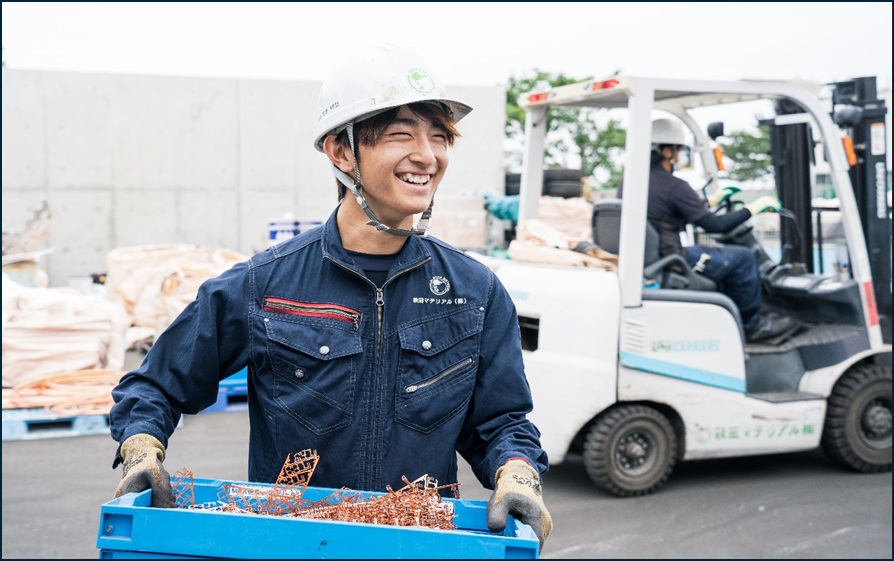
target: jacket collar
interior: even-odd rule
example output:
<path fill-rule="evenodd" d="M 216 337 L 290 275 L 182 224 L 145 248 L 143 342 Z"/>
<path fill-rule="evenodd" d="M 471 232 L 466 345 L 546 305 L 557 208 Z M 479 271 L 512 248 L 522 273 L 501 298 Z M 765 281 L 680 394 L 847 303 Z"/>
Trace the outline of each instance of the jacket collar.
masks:
<path fill-rule="evenodd" d="M 322 252 L 323 256 L 357 272 L 363 273 L 356 265 L 342 244 L 341 238 L 336 219 L 338 211 L 337 207 L 323 225 L 322 238 Z M 416 265 L 431 258 L 427 243 L 423 241 L 421 236 L 409 236 L 406 242 L 392 265 L 389 276 L 395 271 Z"/>

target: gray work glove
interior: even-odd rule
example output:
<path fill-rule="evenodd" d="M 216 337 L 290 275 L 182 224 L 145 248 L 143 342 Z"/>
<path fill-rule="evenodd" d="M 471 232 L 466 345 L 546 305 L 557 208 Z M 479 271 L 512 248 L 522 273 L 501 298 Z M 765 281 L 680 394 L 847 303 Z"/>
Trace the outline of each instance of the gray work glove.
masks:
<path fill-rule="evenodd" d="M 493 532 L 500 532 L 504 530 L 510 514 L 523 523 L 531 527 L 539 539 L 541 552 L 544 544 L 552 529 L 552 519 L 543 502 L 539 473 L 525 461 L 520 459 L 511 459 L 498 469 L 495 476 L 495 489 L 488 503 L 487 512 L 488 528 Z"/>
<path fill-rule="evenodd" d="M 117 488 L 115 494 L 116 498 L 129 493 L 137 493 L 151 488 L 151 507 L 170 508 L 176 506 L 172 490 L 170 476 L 163 466 L 165 455 L 164 446 L 153 436 L 146 434 L 136 434 L 126 439 L 121 445 L 120 455 L 122 459 L 122 479 Z"/>

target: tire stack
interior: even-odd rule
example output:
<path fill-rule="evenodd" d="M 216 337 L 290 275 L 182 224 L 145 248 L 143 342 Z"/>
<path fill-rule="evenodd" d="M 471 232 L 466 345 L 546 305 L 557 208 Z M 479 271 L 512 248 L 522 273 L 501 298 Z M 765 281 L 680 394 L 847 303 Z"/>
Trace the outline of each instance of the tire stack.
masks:
<path fill-rule="evenodd" d="M 519 195 L 520 191 L 520 187 L 521 173 L 508 173 L 508 171 L 505 175 L 505 196 L 512 196 Z"/>
<path fill-rule="evenodd" d="M 555 168 L 549 168 L 544 170 L 542 194 L 547 196 L 569 198 L 582 196 L 582 174 L 580 169 Z M 519 195 L 520 189 L 521 173 L 505 173 L 506 196 Z"/>

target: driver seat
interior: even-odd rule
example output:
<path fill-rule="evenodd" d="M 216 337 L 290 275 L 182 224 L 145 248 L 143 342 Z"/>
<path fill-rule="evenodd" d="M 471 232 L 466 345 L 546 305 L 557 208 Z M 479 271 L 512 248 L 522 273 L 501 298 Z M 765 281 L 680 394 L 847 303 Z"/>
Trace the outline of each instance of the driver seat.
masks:
<path fill-rule="evenodd" d="M 646 279 L 657 281 L 662 288 L 707 291 L 717 291 L 717 286 L 714 281 L 692 270 L 682 256 L 676 254 L 659 257 L 659 234 L 653 225 L 647 221 L 643 274 Z M 594 203 L 592 219 L 592 233 L 594 243 L 603 249 L 617 255 L 619 251 L 621 212 L 621 199 L 605 199 Z"/>

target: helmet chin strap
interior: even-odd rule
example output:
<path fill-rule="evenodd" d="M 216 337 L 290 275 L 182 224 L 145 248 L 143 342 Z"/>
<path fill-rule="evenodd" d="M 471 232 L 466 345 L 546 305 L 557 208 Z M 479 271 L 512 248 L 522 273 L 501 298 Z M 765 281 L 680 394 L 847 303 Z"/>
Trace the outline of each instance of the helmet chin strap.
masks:
<path fill-rule="evenodd" d="M 347 135 L 350 143 L 356 177 L 352 178 L 333 164 L 333 172 L 339 182 L 347 188 L 354 196 L 358 204 L 370 220 L 365 223 L 379 230 L 395 235 L 408 237 L 416 235 L 424 236 L 428 229 L 433 206 L 434 195 L 427 209 L 423 212 L 417 225 L 411 230 L 390 227 L 380 221 L 373 211 L 368 205 L 363 194 L 360 168 L 357 161 L 353 135 L 353 121 L 346 124 Z"/>

